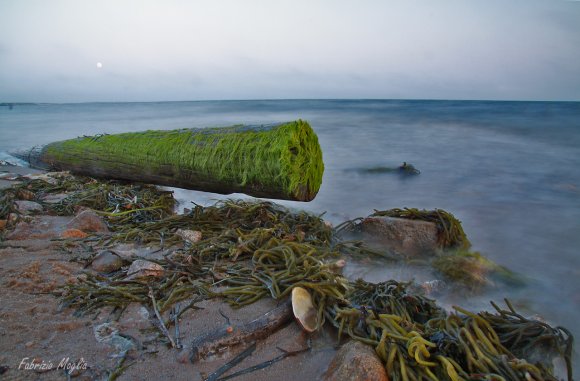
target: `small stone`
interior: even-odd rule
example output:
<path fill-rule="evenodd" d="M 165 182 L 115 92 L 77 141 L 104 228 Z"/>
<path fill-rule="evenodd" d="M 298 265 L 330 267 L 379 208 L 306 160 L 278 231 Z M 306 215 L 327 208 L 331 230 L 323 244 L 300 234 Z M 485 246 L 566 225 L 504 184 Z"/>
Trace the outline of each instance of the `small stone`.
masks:
<path fill-rule="evenodd" d="M 389 379 L 384 366 L 372 347 L 357 341 L 352 340 L 345 344 L 336 354 L 329 366 L 323 378 L 324 381 L 339 381 L 343 380 L 358 381 L 388 381 Z"/>
<path fill-rule="evenodd" d="M 379 245 L 407 257 L 415 257 L 429 255 L 433 254 L 438 248 L 437 240 L 438 236 L 437 226 L 432 222 L 390 217 L 368 217 L 363 219 L 360 226 L 365 240 L 372 244 Z"/>
<path fill-rule="evenodd" d="M 332 262 L 328 264 L 329 268 L 329 270 L 333 272 L 338 274 L 342 274 L 343 270 L 347 263 L 346 260 L 342 259 L 339 259 L 339 260 Z"/>
<path fill-rule="evenodd" d="M 137 249 L 134 244 L 118 244 L 111 248 L 112 251 L 116 254 L 122 258 L 126 260 L 130 260 L 131 258 L 139 255 L 139 251 Z"/>
<path fill-rule="evenodd" d="M 29 341 L 25 343 L 24 346 L 28 349 L 34 346 L 35 342 L 34 344 L 34 341 Z"/>
<path fill-rule="evenodd" d="M 38 203 L 32 201 L 20 200 L 19 200 L 14 202 L 18 211 L 23 214 L 38 214 L 43 212 L 43 206 Z"/>
<path fill-rule="evenodd" d="M 144 260 L 139 260 L 134 261 L 131 265 L 127 273 L 127 280 L 146 277 L 159 277 L 163 276 L 164 272 L 163 267 L 156 263 Z"/>
<path fill-rule="evenodd" d="M 20 189 L 17 194 L 17 197 L 21 200 L 34 200 L 36 196 L 35 197 L 35 193 L 31 192 L 30 190 L 24 189 Z"/>
<path fill-rule="evenodd" d="M 66 194 L 49 194 L 42 198 L 42 202 L 50 204 L 56 204 L 60 202 L 69 196 Z"/>
<path fill-rule="evenodd" d="M 190 362 L 190 357 L 191 351 L 187 349 L 184 349 L 178 353 L 175 358 L 176 358 L 176 362 L 177 362 L 181 364 L 189 364 Z"/>
<path fill-rule="evenodd" d="M 183 229 L 179 229 L 176 231 L 176 235 L 177 235 L 186 241 L 190 243 L 196 243 L 202 240 L 202 232 L 200 231 L 187 230 Z"/>
<path fill-rule="evenodd" d="M 83 210 L 67 224 L 66 227 L 81 230 L 85 232 L 106 233 L 110 232 L 106 224 L 101 217 L 98 216 L 94 211 L 90 210 Z"/>
<path fill-rule="evenodd" d="M 56 173 L 53 172 L 49 172 L 51 173 L 44 173 L 28 174 L 21 176 L 23 177 L 30 180 L 42 180 L 52 185 L 56 185 L 59 181 L 54 177 L 52 176 Z"/>
<path fill-rule="evenodd" d="M 18 180 L 21 176 L 17 174 L 11 173 L 1 173 L 0 175 L 0 179 L 10 181 Z"/>
<path fill-rule="evenodd" d="M 60 237 L 64 239 L 74 238 L 81 239 L 85 238 L 89 235 L 88 234 L 80 230 L 76 229 L 68 229 L 61 233 Z"/>
<path fill-rule="evenodd" d="M 122 259 L 117 255 L 110 251 L 106 250 L 98 253 L 91 264 L 91 267 L 96 271 L 104 273 L 109 273 L 118 270 L 122 267 L 123 263 Z"/>

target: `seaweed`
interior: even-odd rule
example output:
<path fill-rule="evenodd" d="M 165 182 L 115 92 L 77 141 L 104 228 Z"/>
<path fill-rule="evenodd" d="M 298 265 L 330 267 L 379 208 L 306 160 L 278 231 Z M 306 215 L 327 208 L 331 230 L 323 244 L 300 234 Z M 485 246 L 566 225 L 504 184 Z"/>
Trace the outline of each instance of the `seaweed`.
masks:
<path fill-rule="evenodd" d="M 41 163 L 48 164 L 55 169 L 69 169 L 92 176 L 106 176 L 138 181 L 145 177 L 162 185 L 173 185 L 222 193 L 241 192 L 262 197 L 281 198 L 309 201 L 315 197 L 321 185 L 324 168 L 321 151 L 316 134 L 305 120 L 272 125 L 248 126 L 236 126 L 221 128 L 189 129 L 135 132 L 109 135 L 85 136 L 74 139 L 52 143 L 42 148 L 38 156 Z M 164 180 L 177 183 L 163 184 Z M 24 158 L 31 155 L 19 154 Z M 134 171 L 138 167 L 143 171 Z"/>
<path fill-rule="evenodd" d="M 320 217 L 303 212 L 294 212 L 270 202 L 225 200 L 208 207 L 196 206 L 186 215 L 145 214 L 142 221 L 124 217 L 132 214 L 118 214 L 123 204 L 118 200 L 128 200 L 135 189 L 116 183 L 102 183 L 83 180 L 84 185 L 67 180 L 50 185 L 34 182 L 21 185 L 36 193 L 68 190 L 71 198 L 55 207 L 54 212 L 68 213 L 75 203 L 85 203 L 100 210 L 114 228 L 114 234 L 104 239 L 103 243 L 128 242 L 154 243 L 173 247 L 170 255 L 154 261 L 164 268 L 165 276 L 160 279 L 126 279 L 126 269 L 108 276 L 88 272 L 60 290 L 61 306 L 75 308 L 80 315 L 106 306 L 122 309 L 134 301 L 154 309 L 165 336 L 171 338 L 167 328 L 177 320 L 174 311 L 166 322 L 162 313 L 172 310 L 177 303 L 189 300 L 188 308 L 180 309 L 179 315 L 199 301 L 209 298 L 221 298 L 236 308 L 249 305 L 263 298 L 286 299 L 294 287 L 303 287 L 310 292 L 317 311 L 318 327 L 329 324 L 337 328 L 339 341 L 344 335 L 372 346 L 384 364 L 390 378 L 394 380 L 555 380 L 550 359 L 560 355 L 566 362 L 568 379 L 572 380 L 571 356 L 573 339 L 568 330 L 524 317 L 506 300 L 507 310 L 492 304 L 496 311 L 475 313 L 456 307 L 450 314 L 411 283 L 391 280 L 376 284 L 360 280 L 350 281 L 337 271 L 336 261 L 346 254 L 371 253 L 364 245 L 341 239 L 341 232 L 356 227 L 357 219 L 332 230 Z M 443 254 L 435 262 L 435 266 L 455 267 L 444 261 L 461 259 L 491 266 L 480 254 L 467 251 L 469 243 L 458 221 L 450 214 L 440 210 L 395 209 L 374 214 L 433 221 L 438 224 L 443 246 L 460 248 Z M 185 243 L 177 234 L 177 229 L 197 229 L 203 237 L 199 242 Z M 150 201 L 137 209 L 147 209 L 169 195 L 152 191 Z M 479 279 L 458 277 L 466 284 L 476 283 Z"/>

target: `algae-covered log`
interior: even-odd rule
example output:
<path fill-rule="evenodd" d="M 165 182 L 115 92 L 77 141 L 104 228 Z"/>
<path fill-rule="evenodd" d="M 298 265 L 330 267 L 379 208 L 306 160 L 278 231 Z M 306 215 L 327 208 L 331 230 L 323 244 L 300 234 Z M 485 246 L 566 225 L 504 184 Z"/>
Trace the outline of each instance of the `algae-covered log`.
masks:
<path fill-rule="evenodd" d="M 33 166 L 58 170 L 69 170 L 74 173 L 97 177 L 120 179 L 226 194 L 237 192 L 259 197 L 309 201 L 315 197 L 321 184 L 324 167 L 317 136 L 306 121 L 300 120 L 281 124 L 253 126 L 237 126 L 218 128 L 149 131 L 84 137 L 52 143 L 17 156 L 29 161 Z"/>

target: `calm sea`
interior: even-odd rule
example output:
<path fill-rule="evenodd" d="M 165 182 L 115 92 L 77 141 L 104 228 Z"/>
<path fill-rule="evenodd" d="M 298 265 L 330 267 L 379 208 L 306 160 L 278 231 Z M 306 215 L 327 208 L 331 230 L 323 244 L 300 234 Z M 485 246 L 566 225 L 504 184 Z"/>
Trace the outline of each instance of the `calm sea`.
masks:
<path fill-rule="evenodd" d="M 324 156 L 325 170 L 322 188 L 314 201 L 309 203 L 283 202 L 288 206 L 322 213 L 334 223 L 371 213 L 375 209 L 386 209 L 398 207 L 441 208 L 451 212 L 460 219 L 475 249 L 497 262 L 525 275 L 530 279 L 529 286 L 522 289 L 501 288 L 487 294 L 463 299 L 454 297 L 446 301 L 477 309 L 488 308 L 488 300 L 509 298 L 527 314 L 536 314 L 554 324 L 569 327 L 580 339 L 580 179 L 580 102 L 530 102 L 363 100 L 291 100 L 287 101 L 226 101 L 204 102 L 56 104 L 16 105 L 12 110 L 0 106 L 0 159 L 7 159 L 7 151 L 84 135 L 155 129 L 165 129 L 270 123 L 302 118 L 309 121 L 319 137 Z M 352 266 L 351 273 L 377 281 L 392 277 L 425 279 L 433 275 L 411 269 L 385 267 Z M 419 176 L 404 179 L 396 174 L 363 173 L 356 169 L 380 166 L 398 167 L 404 160 L 422 170 Z M 181 190 L 175 193 L 185 206 L 192 200 L 203 204 L 224 196 Z"/>

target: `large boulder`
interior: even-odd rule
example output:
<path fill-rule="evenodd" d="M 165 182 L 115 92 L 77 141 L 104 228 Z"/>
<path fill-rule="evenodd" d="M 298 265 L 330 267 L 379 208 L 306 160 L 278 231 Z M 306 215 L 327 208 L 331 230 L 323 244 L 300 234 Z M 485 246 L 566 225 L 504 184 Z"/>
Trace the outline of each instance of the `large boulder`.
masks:
<path fill-rule="evenodd" d="M 362 220 L 360 226 L 363 235 L 363 239 L 373 246 L 379 246 L 395 252 L 406 257 L 417 257 L 433 254 L 437 249 L 438 230 L 436 224 L 431 222 L 419 220 L 413 220 L 400 218 L 377 216 L 371 216 Z"/>
<path fill-rule="evenodd" d="M 323 377 L 323 381 L 388 381 L 389 379 L 384 366 L 372 347 L 357 341 L 351 340 L 342 347 L 336 354 Z"/>

